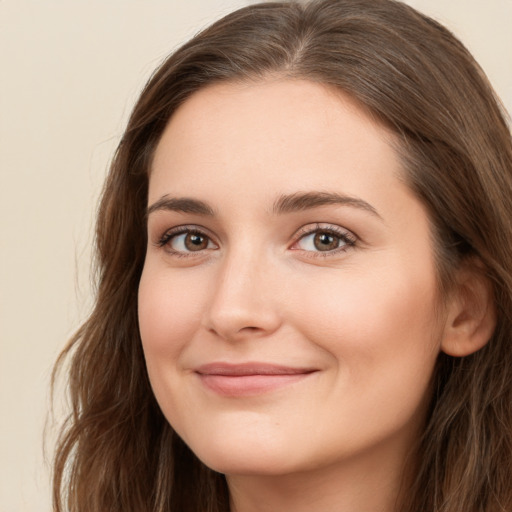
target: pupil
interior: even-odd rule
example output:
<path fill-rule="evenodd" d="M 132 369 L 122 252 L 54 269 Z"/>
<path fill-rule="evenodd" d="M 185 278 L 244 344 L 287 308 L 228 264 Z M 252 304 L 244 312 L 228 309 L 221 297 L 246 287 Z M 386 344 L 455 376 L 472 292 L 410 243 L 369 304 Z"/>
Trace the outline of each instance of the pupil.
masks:
<path fill-rule="evenodd" d="M 338 243 L 336 237 L 330 234 L 326 233 L 318 233 L 314 238 L 314 244 L 317 249 L 321 251 L 331 250 L 337 248 Z"/>
<path fill-rule="evenodd" d="M 207 245 L 207 241 L 205 237 L 201 235 L 195 234 L 189 234 L 185 239 L 185 246 L 190 250 L 194 251 L 205 249 Z"/>

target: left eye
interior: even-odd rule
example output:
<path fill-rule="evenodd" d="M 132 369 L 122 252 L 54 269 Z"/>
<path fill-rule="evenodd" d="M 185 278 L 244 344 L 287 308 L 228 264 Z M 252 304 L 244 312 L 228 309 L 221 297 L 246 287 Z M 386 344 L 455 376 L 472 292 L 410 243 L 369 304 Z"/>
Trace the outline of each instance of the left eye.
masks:
<path fill-rule="evenodd" d="M 318 230 L 302 236 L 295 245 L 296 248 L 304 251 L 321 252 L 329 252 L 345 248 L 345 247 L 354 245 L 354 240 L 351 239 L 348 234 L 343 234 L 323 229 L 325 230 Z"/>

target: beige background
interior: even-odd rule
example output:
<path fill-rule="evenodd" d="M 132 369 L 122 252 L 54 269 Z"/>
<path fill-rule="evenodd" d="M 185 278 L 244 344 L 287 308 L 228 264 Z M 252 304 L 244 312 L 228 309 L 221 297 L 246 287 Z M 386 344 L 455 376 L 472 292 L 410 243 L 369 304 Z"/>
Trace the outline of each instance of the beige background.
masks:
<path fill-rule="evenodd" d="M 167 53 L 213 19 L 234 8 L 254 2 L 237 0 L 2 0 L 0 5 L 0 391 L 0 512 L 50 511 L 48 468 L 44 461 L 42 447 L 43 429 L 49 405 L 48 386 L 52 364 L 68 337 L 85 317 L 90 306 L 89 266 L 93 219 L 101 184 L 110 158 L 138 92 L 153 69 Z M 410 4 L 432 15 L 455 31 L 474 53 L 510 110 L 512 101 L 512 0 L 410 0 Z M 47 435 L 51 445 L 53 431 L 50 422 Z"/>

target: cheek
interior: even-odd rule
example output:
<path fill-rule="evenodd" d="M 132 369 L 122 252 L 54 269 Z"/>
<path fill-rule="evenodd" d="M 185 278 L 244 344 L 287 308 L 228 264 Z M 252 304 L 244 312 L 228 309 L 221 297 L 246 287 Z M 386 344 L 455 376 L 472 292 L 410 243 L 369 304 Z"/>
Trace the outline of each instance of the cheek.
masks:
<path fill-rule="evenodd" d="M 302 329 L 306 336 L 332 355 L 340 369 L 350 373 L 350 377 L 366 387 L 380 378 L 406 377 L 412 381 L 414 373 L 421 372 L 425 378 L 420 379 L 423 383 L 429 378 L 438 350 L 440 334 L 436 319 L 436 284 L 433 272 L 391 266 L 385 267 L 374 266 L 372 270 L 367 269 L 363 275 L 351 270 L 338 274 L 325 283 L 319 283 L 314 287 L 305 285 L 298 310 Z M 328 290 L 328 293 L 315 293 L 310 290 Z"/>
<path fill-rule="evenodd" d="M 330 415 L 322 431 L 325 437 L 332 436 L 336 443 L 351 443 L 354 447 L 371 439 L 380 439 L 409 426 L 415 431 L 425 412 L 429 399 L 431 378 L 439 350 L 438 331 L 435 312 L 435 281 L 429 274 L 419 275 L 397 268 L 394 273 L 391 266 L 384 272 L 375 267 L 363 276 L 351 271 L 338 278 L 338 286 L 321 287 L 315 289 L 330 289 L 330 293 L 322 294 L 303 293 L 300 309 L 303 313 L 296 317 L 306 337 L 330 355 L 334 371 L 327 374 L 328 384 L 322 400 L 331 404 Z M 349 432 L 348 437 L 337 432 Z"/>
<path fill-rule="evenodd" d="M 179 277 L 170 272 L 161 272 L 157 274 L 150 267 L 144 269 L 139 286 L 138 305 L 139 323 L 142 342 L 149 370 L 158 361 L 171 361 L 176 360 L 186 344 L 197 330 L 201 317 L 204 300 L 204 289 L 187 276 Z"/>
<path fill-rule="evenodd" d="M 179 412 L 187 411 L 187 390 L 183 388 L 181 363 L 183 352 L 198 331 L 205 298 L 204 287 L 185 274 L 177 275 L 167 269 L 147 265 L 144 269 L 139 286 L 138 303 L 139 325 L 143 349 L 149 378 L 155 397 L 168 421 L 179 430 L 183 417 Z"/>

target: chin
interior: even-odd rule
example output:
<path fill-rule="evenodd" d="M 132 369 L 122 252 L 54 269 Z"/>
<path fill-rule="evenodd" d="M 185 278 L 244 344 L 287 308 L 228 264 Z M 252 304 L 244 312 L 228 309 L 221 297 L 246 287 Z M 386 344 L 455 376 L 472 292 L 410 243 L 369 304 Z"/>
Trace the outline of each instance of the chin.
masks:
<path fill-rule="evenodd" d="M 229 475 L 262 475 L 275 476 L 288 473 L 293 471 L 293 462 L 285 447 L 277 448 L 273 442 L 271 446 L 262 440 L 246 438 L 237 443 L 232 439 L 214 440 L 210 438 L 204 443 L 188 445 L 200 460 L 208 467 L 217 472 Z"/>

